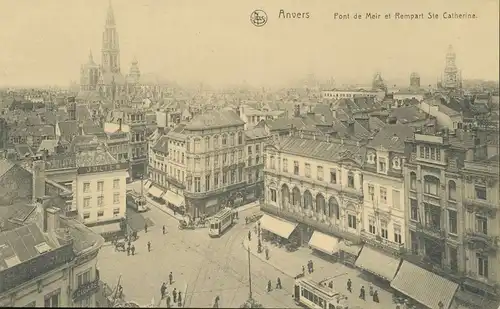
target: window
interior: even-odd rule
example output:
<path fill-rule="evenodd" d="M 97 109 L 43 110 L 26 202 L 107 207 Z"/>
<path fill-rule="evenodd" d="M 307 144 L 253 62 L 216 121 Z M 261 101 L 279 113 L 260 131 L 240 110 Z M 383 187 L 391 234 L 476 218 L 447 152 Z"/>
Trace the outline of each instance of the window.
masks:
<path fill-rule="evenodd" d="M 239 162 L 243 162 L 243 151 L 240 149 L 238 152 L 238 160 Z"/>
<path fill-rule="evenodd" d="M 356 216 L 352 214 L 348 214 L 348 224 L 349 228 L 356 229 L 357 227 L 357 223 Z"/>
<path fill-rule="evenodd" d="M 236 170 L 232 169 L 234 170 L 231 170 L 230 175 L 230 184 L 234 184 L 236 181 Z"/>
<path fill-rule="evenodd" d="M 354 174 L 351 172 L 349 172 L 348 175 L 348 187 L 350 188 L 354 188 Z"/>
<path fill-rule="evenodd" d="M 380 194 L 381 202 L 385 204 L 387 204 L 387 189 L 383 187 L 380 187 Z"/>
<path fill-rule="evenodd" d="M 97 217 L 101 217 L 104 216 L 104 212 L 105 211 L 101 210 L 99 211 L 98 211 L 97 215 L 99 216 Z"/>
<path fill-rule="evenodd" d="M 194 165 L 195 170 L 199 170 L 200 169 L 201 161 L 200 163 L 200 158 L 196 158 L 194 159 L 195 167 Z M 172 174 L 172 170 L 170 170 L 170 174 Z"/>
<path fill-rule="evenodd" d="M 400 158 L 396 157 L 395 157 L 392 162 L 393 163 L 392 165 L 393 169 L 399 170 L 401 167 L 401 163 L 399 162 L 401 162 Z"/>
<path fill-rule="evenodd" d="M 90 217 L 90 212 L 84 212 L 83 215 L 83 219 L 89 219 Z"/>
<path fill-rule="evenodd" d="M 44 307 L 59 307 L 60 295 L 60 289 L 57 290 L 46 295 L 45 294 L 44 301 Z"/>
<path fill-rule="evenodd" d="M 118 215 L 120 213 L 120 209 L 118 208 L 114 208 L 113 211 L 113 215 Z"/>
<path fill-rule="evenodd" d="M 424 193 L 435 195 L 437 196 L 438 194 L 439 183 L 439 179 L 433 176 L 427 175 L 425 176 L 424 177 Z"/>
<path fill-rule="evenodd" d="M 242 132 L 238 132 L 238 145 L 242 145 L 243 143 L 243 136 Z"/>
<path fill-rule="evenodd" d="M 487 200 L 487 194 L 486 187 L 482 186 L 475 185 L 475 191 L 476 199 Z"/>
<path fill-rule="evenodd" d="M 232 151 L 231 154 L 230 159 L 230 163 L 233 164 L 235 163 L 235 151 Z"/>
<path fill-rule="evenodd" d="M 200 150 L 200 139 L 196 138 L 194 141 L 194 151 L 192 152 L 199 152 Z"/>
<path fill-rule="evenodd" d="M 392 207 L 396 209 L 401 209 L 400 196 L 400 191 L 396 190 L 392 190 Z"/>
<path fill-rule="evenodd" d="M 270 189 L 271 197 L 271 201 L 273 202 L 277 202 L 277 197 L 276 190 L 274 189 Z"/>
<path fill-rule="evenodd" d="M 83 188 L 84 193 L 89 193 L 90 191 L 90 183 L 84 183 Z"/>
<path fill-rule="evenodd" d="M 218 188 L 219 180 L 219 172 L 215 172 L 217 173 L 214 173 L 214 189 Z"/>
<path fill-rule="evenodd" d="M 413 172 L 411 172 L 410 175 L 410 189 L 412 190 L 416 190 L 416 183 L 417 179 L 416 178 L 416 174 Z"/>
<path fill-rule="evenodd" d="M 216 150 L 219 146 L 219 138 L 216 134 L 213 138 L 213 145 Z"/>
<path fill-rule="evenodd" d="M 234 133 L 231 133 L 229 139 L 230 146 L 234 146 L 235 140 Z"/>
<path fill-rule="evenodd" d="M 90 273 L 91 269 L 90 268 L 77 275 L 77 286 L 79 287 L 91 281 L 91 277 Z"/>
<path fill-rule="evenodd" d="M 252 146 L 251 145 L 247 147 L 247 151 L 248 155 L 251 155 L 252 153 Z"/>
<path fill-rule="evenodd" d="M 488 235 L 488 218 L 482 215 L 480 215 L 476 214 L 475 223 L 476 232 L 481 233 L 485 235 Z"/>
<path fill-rule="evenodd" d="M 448 183 L 448 199 L 451 200 L 456 200 L 456 186 L 455 182 L 450 180 Z"/>
<path fill-rule="evenodd" d="M 255 145 L 256 151 L 256 153 L 260 153 L 260 145 L 258 144 Z"/>
<path fill-rule="evenodd" d="M 214 155 L 214 167 L 218 167 L 219 163 L 219 155 L 215 154 L 217 155 Z"/>
<path fill-rule="evenodd" d="M 383 172 L 382 173 L 386 172 L 386 163 L 385 158 L 380 158 L 379 161 L 379 172 Z"/>
<path fill-rule="evenodd" d="M 298 161 L 294 161 L 294 175 L 299 175 L 299 163 Z"/>
<path fill-rule="evenodd" d="M 457 248 L 449 246 L 449 253 L 450 267 L 452 271 L 457 272 L 458 270 L 458 252 Z"/>
<path fill-rule="evenodd" d="M 185 157 L 184 153 L 182 153 L 181 162 L 183 165 L 184 163 Z"/>
<path fill-rule="evenodd" d="M 370 184 L 368 186 L 368 197 L 370 201 L 374 201 L 374 186 Z"/>
<path fill-rule="evenodd" d="M 375 219 L 372 217 L 370 217 L 369 220 L 369 233 L 374 234 L 376 234 L 376 230 Z"/>
<path fill-rule="evenodd" d="M 248 165 L 249 167 L 252 166 L 252 157 L 249 156 L 248 159 Z"/>
<path fill-rule="evenodd" d="M 210 177 L 211 177 L 210 175 L 206 175 L 205 178 L 205 189 L 206 191 L 210 191 Z"/>
<path fill-rule="evenodd" d="M 305 163 L 305 176 L 308 178 L 312 177 L 311 176 L 311 167 L 309 163 Z"/>
<path fill-rule="evenodd" d="M 374 164 L 375 163 L 375 159 L 376 157 L 374 153 L 370 153 L 367 155 L 367 159 L 368 163 Z"/>
<path fill-rule="evenodd" d="M 269 165 L 270 169 L 275 169 L 275 158 L 272 154 L 270 157 L 270 160 Z"/>
<path fill-rule="evenodd" d="M 323 179 L 323 166 L 319 166 L 315 169 L 317 169 L 316 174 L 318 174 L 317 176 L 318 180 L 322 181 Z"/>
<path fill-rule="evenodd" d="M 84 199 L 84 203 L 83 208 L 89 208 L 91 207 L 90 203 L 91 199 L 91 197 L 85 197 Z"/>
<path fill-rule="evenodd" d="M 243 168 L 239 167 L 241 168 L 238 168 L 238 181 L 241 182 L 243 181 Z"/>
<path fill-rule="evenodd" d="M 227 180 L 228 176 L 227 172 L 224 172 L 223 175 L 223 180 L 222 178 L 223 185 L 226 185 L 227 184 Z"/>
<path fill-rule="evenodd" d="M 448 209 L 448 221 L 449 223 L 448 232 L 452 234 L 457 234 L 457 212 L 454 210 Z"/>
<path fill-rule="evenodd" d="M 201 191 L 200 177 L 194 177 L 194 180 L 195 192 L 197 192 L 197 193 Z"/>
<path fill-rule="evenodd" d="M 206 137 L 205 138 L 205 151 L 208 151 L 210 148 L 210 137 L 208 136 Z"/>
<path fill-rule="evenodd" d="M 413 199 L 410 199 L 410 219 L 413 221 L 418 221 L 418 204 L 417 200 Z"/>
<path fill-rule="evenodd" d="M 120 202 L 120 193 L 114 193 L 113 198 L 113 204 L 119 204 Z"/>
<path fill-rule="evenodd" d="M 227 138 L 225 134 L 223 135 L 222 136 L 222 144 L 224 147 L 227 143 Z"/>
<path fill-rule="evenodd" d="M 120 187 L 120 180 L 118 179 L 114 179 L 113 182 L 113 189 L 119 189 Z"/>
<path fill-rule="evenodd" d="M 381 237 L 385 239 L 388 239 L 388 222 L 386 220 L 382 220 L 380 221 L 381 227 Z"/>
<path fill-rule="evenodd" d="M 97 201 L 98 207 L 102 207 L 104 204 L 104 197 L 102 196 L 98 196 Z"/>
<path fill-rule="evenodd" d="M 332 184 L 336 184 L 337 182 L 336 171 L 335 169 L 331 169 L 330 172 L 330 183 Z"/>
<path fill-rule="evenodd" d="M 255 163 L 256 165 L 260 164 L 260 158 L 258 154 L 255 158 Z"/>
<path fill-rule="evenodd" d="M 210 167 L 210 157 L 206 157 L 205 160 L 205 167 L 208 168 Z"/>
<path fill-rule="evenodd" d="M 480 276 L 484 278 L 488 278 L 489 268 L 489 264 L 488 257 L 486 256 L 484 256 L 478 253 L 477 255 L 476 253 L 477 258 L 478 274 Z"/>
<path fill-rule="evenodd" d="M 282 165 L 283 172 L 288 172 L 288 161 L 285 157 L 285 159 L 283 159 L 283 165 L 282 163 L 283 167 Z"/>
<path fill-rule="evenodd" d="M 394 242 L 401 244 L 402 243 L 401 226 L 394 224 Z"/>
<path fill-rule="evenodd" d="M 247 175 L 247 181 L 248 183 L 252 183 L 253 182 L 252 178 L 252 174 L 250 171 Z"/>

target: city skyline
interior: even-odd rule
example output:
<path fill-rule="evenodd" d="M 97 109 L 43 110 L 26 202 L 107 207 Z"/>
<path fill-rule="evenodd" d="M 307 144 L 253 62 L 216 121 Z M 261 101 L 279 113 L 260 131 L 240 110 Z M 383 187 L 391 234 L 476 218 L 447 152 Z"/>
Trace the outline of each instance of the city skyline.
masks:
<path fill-rule="evenodd" d="M 283 1 L 272 3 L 235 3 L 223 0 L 208 3 L 193 1 L 178 2 L 153 0 L 130 3 L 116 0 L 112 2 L 120 40 L 121 72 L 127 74 L 132 60 L 135 56 L 143 73 L 153 73 L 165 79 L 181 83 L 203 83 L 215 86 L 244 83 L 255 86 L 274 86 L 300 79 L 312 73 L 320 80 L 334 78 L 337 84 L 348 83 L 369 83 L 374 73 L 379 70 L 389 85 L 407 86 L 410 72 L 419 72 L 423 85 L 435 84 L 444 69 L 447 46 L 452 45 L 457 55 L 457 65 L 464 79 L 498 80 L 498 28 L 492 24 L 498 24 L 498 1 L 444 1 L 437 4 L 426 1 L 411 4 L 385 0 L 376 4 L 357 1 L 327 4 L 316 1 L 293 5 Z M 41 3 L 3 1 L 0 5 L 0 23 L 3 27 L 0 36 L 7 44 L 0 52 L 1 67 L 0 84 L 11 86 L 30 86 L 51 84 L 66 85 L 72 80 L 78 80 L 80 65 L 87 61 L 90 49 L 99 64 L 102 35 L 109 1 L 48 0 Z M 478 16 L 476 20 L 400 21 L 388 20 L 334 21 L 332 12 L 381 12 L 428 12 L 431 7 L 433 12 L 451 11 L 460 13 L 471 12 Z M 263 28 L 254 27 L 249 20 L 250 13 L 257 8 L 265 10 L 270 20 Z M 289 20 L 277 19 L 280 8 L 290 12 L 310 12 L 311 19 Z"/>

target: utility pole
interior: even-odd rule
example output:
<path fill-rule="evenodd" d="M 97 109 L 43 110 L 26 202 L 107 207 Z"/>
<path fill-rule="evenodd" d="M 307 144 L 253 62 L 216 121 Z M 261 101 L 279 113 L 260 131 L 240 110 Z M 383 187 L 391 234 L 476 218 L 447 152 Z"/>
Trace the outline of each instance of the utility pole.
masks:
<path fill-rule="evenodd" d="M 144 182 L 143 184 L 144 179 L 144 175 L 141 175 L 141 197 L 144 198 Z"/>
<path fill-rule="evenodd" d="M 247 247 L 248 259 L 248 263 L 249 281 L 249 299 L 252 299 L 252 290 L 251 273 L 250 255 L 250 246 Z"/>

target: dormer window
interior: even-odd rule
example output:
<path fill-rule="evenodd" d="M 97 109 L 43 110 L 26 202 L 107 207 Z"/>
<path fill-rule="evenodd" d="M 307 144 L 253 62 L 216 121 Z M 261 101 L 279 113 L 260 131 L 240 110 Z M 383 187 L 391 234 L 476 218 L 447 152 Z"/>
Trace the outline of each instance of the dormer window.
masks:
<path fill-rule="evenodd" d="M 375 153 L 368 153 L 367 158 L 368 163 L 373 164 L 375 163 L 376 157 Z"/>
<path fill-rule="evenodd" d="M 401 162 L 400 158 L 396 157 L 395 157 L 392 162 L 393 169 L 397 169 L 397 170 L 401 169 Z"/>

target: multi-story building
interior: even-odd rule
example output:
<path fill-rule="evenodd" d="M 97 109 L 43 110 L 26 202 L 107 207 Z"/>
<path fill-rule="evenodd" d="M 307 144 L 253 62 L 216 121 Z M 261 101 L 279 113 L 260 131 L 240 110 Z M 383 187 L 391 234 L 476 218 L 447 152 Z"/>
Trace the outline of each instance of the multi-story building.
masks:
<path fill-rule="evenodd" d="M 307 244 L 311 240 L 315 230 L 326 234 L 331 238 L 342 238 L 356 243 L 360 242 L 360 232 L 362 228 L 363 187 L 363 178 L 361 168 L 366 156 L 364 147 L 350 141 L 330 141 L 328 137 L 324 139 L 314 138 L 307 139 L 294 136 L 284 138 L 275 144 L 266 146 L 265 155 L 264 183 L 266 188 L 265 195 L 265 203 L 260 207 L 266 212 L 280 217 L 288 221 L 277 225 L 269 224 L 266 229 L 281 237 L 288 238 L 298 225 L 298 236 L 302 244 Z M 287 232 L 278 231 L 276 227 L 288 225 Z M 271 223 L 273 219 L 265 219 Z"/>
<path fill-rule="evenodd" d="M 246 160 L 245 169 L 247 184 L 248 184 L 246 198 L 247 202 L 253 199 L 259 199 L 263 197 L 264 191 L 264 147 L 272 140 L 272 134 L 263 127 L 247 129 L 245 132 L 246 141 L 245 150 L 245 156 Z"/>
<path fill-rule="evenodd" d="M 405 181 L 406 223 L 407 229 L 405 242 L 408 250 L 414 255 L 408 257 L 422 267 L 432 268 L 434 272 L 460 283 L 464 289 L 471 286 L 472 290 L 498 295 L 498 260 L 498 216 L 494 216 L 498 209 L 498 166 L 494 159 L 487 160 L 486 137 L 482 132 L 460 130 L 437 132 L 431 126 L 416 132 L 412 138 L 407 140 L 407 161 L 404 168 Z M 472 301 L 472 297 L 461 297 Z"/>
<path fill-rule="evenodd" d="M 127 133 L 126 133 L 120 130 L 113 132 L 106 134 L 106 140 L 105 142 L 109 152 L 117 161 L 128 161 L 129 149 L 129 138 Z"/>
<path fill-rule="evenodd" d="M 335 100 L 349 98 L 353 98 L 358 96 L 367 97 L 377 97 L 378 94 L 379 96 L 380 91 L 375 90 L 355 89 L 349 90 L 351 89 L 342 90 L 344 89 L 334 89 L 332 90 L 325 90 L 321 91 L 321 95 L 323 99 L 333 99 Z"/>
<path fill-rule="evenodd" d="M 167 174 L 169 149 L 168 146 L 169 138 L 165 135 L 160 137 L 154 146 L 150 150 L 152 153 L 149 158 L 150 163 L 148 170 L 149 174 L 149 178 L 151 182 L 163 189 L 165 192 L 168 188 Z"/>
<path fill-rule="evenodd" d="M 165 172 L 164 181 L 167 183 L 165 192 L 163 199 L 169 207 L 182 213 L 186 212 L 184 193 L 186 187 L 187 155 L 187 142 L 186 135 L 183 134 L 185 125 L 178 125 L 177 127 L 169 131 L 166 136 L 167 142 L 164 146 L 166 149 L 166 154 L 165 158 L 166 162 L 164 172 Z"/>
<path fill-rule="evenodd" d="M 363 171 L 363 189 L 364 195 L 363 224 L 361 235 L 364 242 L 393 254 L 400 254 L 404 248 L 405 236 L 405 208 L 403 172 L 403 168 L 405 161 L 405 139 L 413 136 L 413 128 L 399 124 L 387 125 L 378 132 L 367 144 L 367 153 Z"/>
<path fill-rule="evenodd" d="M 182 134 L 186 136 L 186 187 L 184 194 L 186 201 L 186 209 L 192 216 L 196 217 L 202 214 L 211 214 L 217 212 L 222 205 L 230 205 L 238 198 L 244 198 L 244 190 L 246 183 L 243 176 L 244 172 L 244 152 L 245 144 L 244 123 L 234 111 L 212 111 L 207 113 L 196 115 L 183 129 Z M 173 148 L 168 151 L 172 154 Z M 182 153 L 180 159 L 182 163 Z"/>

